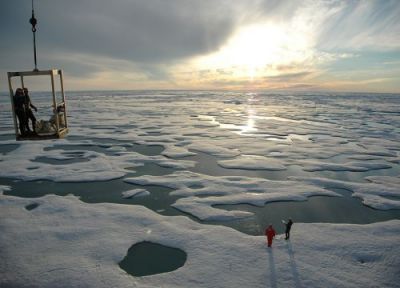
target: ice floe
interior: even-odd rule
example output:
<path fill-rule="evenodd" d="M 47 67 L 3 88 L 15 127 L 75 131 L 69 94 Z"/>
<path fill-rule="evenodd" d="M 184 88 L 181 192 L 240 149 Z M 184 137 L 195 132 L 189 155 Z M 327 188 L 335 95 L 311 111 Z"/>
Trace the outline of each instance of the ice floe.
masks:
<path fill-rule="evenodd" d="M 348 190 L 353 192 L 352 196 L 355 197 L 361 198 L 364 204 L 373 208 L 383 210 L 396 209 L 400 209 L 400 194 L 399 177 L 381 176 L 371 176 L 365 178 L 372 182 L 363 182 L 365 183 L 344 181 L 322 178 L 314 178 L 292 177 L 289 179 L 299 180 L 322 187 L 339 188 Z"/>
<path fill-rule="evenodd" d="M 303 183 L 300 181 L 275 181 L 259 178 L 255 178 L 240 176 L 213 176 L 185 171 L 177 171 L 175 173 L 163 176 L 158 176 L 146 175 L 135 177 L 125 178 L 124 181 L 128 183 L 143 185 L 153 185 L 162 186 L 174 189 L 169 195 L 184 197 L 177 200 L 172 206 L 182 211 L 193 215 L 202 220 L 229 220 L 238 219 L 251 216 L 253 213 L 241 211 L 230 211 L 214 208 L 213 205 L 224 204 L 240 204 L 245 203 L 253 205 L 262 206 L 266 203 L 277 201 L 306 201 L 307 197 L 319 195 L 326 196 L 340 196 L 340 194 L 319 187 L 315 185 Z"/>
<path fill-rule="evenodd" d="M 230 168 L 254 170 L 269 170 L 274 171 L 285 170 L 286 168 L 282 163 L 282 161 L 273 158 L 269 158 L 261 156 L 253 155 L 242 155 L 242 156 L 227 160 L 222 160 L 218 161 L 219 165 L 225 168 Z"/>
<path fill-rule="evenodd" d="M 190 149 L 198 151 L 212 155 L 223 158 L 228 157 L 232 157 L 240 155 L 240 151 L 237 149 L 229 149 L 222 146 L 221 145 L 220 141 L 204 141 L 200 140 L 195 142 L 197 143 L 193 143 L 188 146 Z"/>
<path fill-rule="evenodd" d="M 144 207 L 113 204 L 87 204 L 72 196 L 63 197 L 50 195 L 34 199 L 38 207 L 30 211 L 22 208 L 32 203 L 31 199 L 1 195 L 0 200 L 0 250 L 2 260 L 0 264 L 0 286 L 5 287 L 119 287 L 312 287 L 397 287 L 398 283 L 400 220 L 395 220 L 367 225 L 329 224 L 309 224 L 295 223 L 292 229 L 290 241 L 275 239 L 272 248 L 267 248 L 264 236 L 249 236 L 222 226 L 202 225 L 184 217 L 167 217 L 158 215 Z M 118 266 L 131 246 L 145 241 L 179 249 L 187 253 L 187 260 L 181 268 L 170 272 L 142 277 L 132 277 Z"/>
<path fill-rule="evenodd" d="M 324 163 L 320 162 L 316 163 L 304 162 L 302 163 L 303 167 L 303 170 L 311 172 L 318 171 L 341 171 L 364 172 L 372 170 L 387 169 L 392 167 L 391 165 L 384 163 L 373 162 L 369 162 L 363 161 L 365 162 L 348 162 L 339 164 L 337 163 Z"/>
<path fill-rule="evenodd" d="M 187 148 L 176 146 L 170 145 L 166 145 L 166 150 L 162 152 L 162 155 L 164 155 L 170 158 L 180 158 L 189 156 L 196 155 L 196 153 L 191 152 L 186 149 Z"/>
<path fill-rule="evenodd" d="M 0 193 L 1 193 L 11 190 L 11 187 L 9 186 L 4 185 L 0 185 Z"/>
<path fill-rule="evenodd" d="M 122 192 L 122 197 L 126 199 L 128 199 L 134 197 L 141 197 L 145 196 L 150 195 L 150 192 L 144 189 L 134 189 L 130 190 Z"/>

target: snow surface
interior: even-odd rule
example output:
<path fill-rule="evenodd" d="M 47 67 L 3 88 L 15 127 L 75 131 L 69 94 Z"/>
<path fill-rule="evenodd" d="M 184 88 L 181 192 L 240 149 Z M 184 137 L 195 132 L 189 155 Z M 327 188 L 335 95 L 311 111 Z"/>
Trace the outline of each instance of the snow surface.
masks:
<path fill-rule="evenodd" d="M 242 155 L 242 156 L 234 159 L 217 161 L 219 165 L 226 168 L 231 168 L 255 170 L 266 170 L 277 171 L 286 169 L 284 165 L 282 165 L 282 161 L 276 160 L 273 158 L 269 158 L 261 156 L 253 155 Z"/>
<path fill-rule="evenodd" d="M 144 189 L 132 189 L 134 190 L 130 190 L 122 192 L 122 198 L 127 199 L 134 197 L 141 197 L 150 195 L 150 192 Z"/>
<path fill-rule="evenodd" d="M 167 145 L 166 148 L 166 150 L 162 152 L 162 155 L 164 155 L 170 158 L 179 158 L 195 155 L 197 154 L 189 151 L 185 148 L 179 147 L 180 146 Z"/>
<path fill-rule="evenodd" d="M 41 198 L 27 199 L 1 195 L 0 200 L 0 249 L 2 256 L 0 263 L 0 287 L 215 287 L 399 287 L 398 276 L 400 264 L 400 245 L 400 220 L 395 220 L 367 225 L 304 224 L 294 223 L 290 241 L 276 238 L 272 248 L 267 248 L 264 236 L 249 236 L 223 226 L 202 225 L 182 216 L 176 217 L 161 216 L 144 207 L 113 204 L 87 204 L 72 196 L 63 197 L 48 195 Z M 134 277 L 119 268 L 118 264 L 124 257 L 131 246 L 142 241 L 147 241 L 181 249 L 187 253 L 187 260 L 184 266 L 172 272 L 142 277 Z M 23 208 L 33 202 L 39 205 L 34 209 L 29 211 Z"/>
<path fill-rule="evenodd" d="M 17 181 L 92 182 L 94 188 L 101 181 L 115 180 L 119 184 L 157 185 L 172 188 L 170 195 L 177 198 L 172 206 L 201 220 L 226 221 L 252 216 L 251 212 L 218 210 L 218 205 L 243 203 L 258 206 L 275 201 L 306 201 L 311 195 L 341 196 L 331 190 L 338 188 L 347 190 L 364 204 L 379 210 L 400 209 L 400 102 L 398 95 L 317 93 L 267 93 L 163 91 L 147 91 L 133 92 L 109 91 L 105 92 L 72 92 L 68 94 L 68 107 L 70 132 L 66 140 L 14 142 L 12 122 L 8 109 L 0 109 L 0 182 L 0 193 L 12 194 L 14 189 L 21 189 Z M 26 199 L 2 195 L 0 199 L 0 287 L 25 287 L 399 287 L 399 220 L 362 226 L 354 225 L 310 224 L 295 223 L 291 242 L 277 240 L 271 253 L 265 247 L 263 237 L 248 236 L 222 226 L 201 225 L 185 217 L 164 217 L 141 206 L 109 204 L 86 204 L 71 196 L 61 197 L 52 195 Z M 185 266 L 173 272 L 135 279 L 118 268 L 118 264 L 132 245 L 142 241 L 151 241 L 182 249 L 189 255 Z M 161 171 L 148 171 L 152 175 L 134 174 L 147 165 L 168 168 Z M 48 102 L 32 94 L 36 106 L 45 108 Z M 148 194 L 128 189 L 120 197 Z M 9 97 L 0 97 L 0 106 L 8 107 Z M 37 119 L 49 119 L 39 108 Z M 157 207 L 157 211 L 164 211 L 167 207 Z"/>

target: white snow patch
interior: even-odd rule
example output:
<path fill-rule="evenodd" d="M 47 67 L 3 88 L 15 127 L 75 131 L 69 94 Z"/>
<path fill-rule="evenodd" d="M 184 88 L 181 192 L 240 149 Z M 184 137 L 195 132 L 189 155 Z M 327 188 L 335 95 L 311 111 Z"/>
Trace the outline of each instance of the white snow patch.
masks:
<path fill-rule="evenodd" d="M 11 187 L 6 185 L 0 185 L 0 194 L 2 194 L 7 191 L 11 190 Z"/>
<path fill-rule="evenodd" d="M 286 168 L 282 163 L 284 162 L 273 158 L 269 158 L 261 156 L 253 155 L 243 155 L 233 159 L 226 160 L 222 160 L 218 161 L 219 165 L 225 168 L 234 169 L 260 170 L 269 170 L 274 171 L 285 170 Z"/>
<path fill-rule="evenodd" d="M 172 145 L 165 145 L 165 149 L 166 148 L 161 154 L 170 158 L 179 158 L 196 155 L 197 154 L 189 151 L 185 148 Z"/>
<path fill-rule="evenodd" d="M 134 190 L 130 190 L 122 192 L 122 198 L 127 199 L 135 197 L 141 197 L 150 195 L 150 192 L 144 189 L 132 189 Z"/>
<path fill-rule="evenodd" d="M 400 175 L 396 177 L 390 176 L 371 176 L 365 177 L 365 179 L 374 183 L 381 184 L 386 184 L 394 187 L 394 186 L 398 185 L 400 191 Z"/>

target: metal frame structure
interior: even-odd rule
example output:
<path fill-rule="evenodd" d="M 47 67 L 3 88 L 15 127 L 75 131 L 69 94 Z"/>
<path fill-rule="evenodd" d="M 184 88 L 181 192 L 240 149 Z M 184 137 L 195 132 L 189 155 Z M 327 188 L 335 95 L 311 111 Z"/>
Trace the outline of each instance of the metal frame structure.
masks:
<path fill-rule="evenodd" d="M 61 69 L 52 69 L 50 70 L 44 70 L 40 71 L 36 70 L 32 71 L 12 72 L 8 72 L 8 79 L 10 96 L 12 107 L 14 126 L 15 130 L 16 140 L 33 140 L 56 139 L 63 138 L 68 132 L 67 112 L 66 107 L 66 103 L 63 82 L 63 74 Z M 53 106 L 53 111 L 54 115 L 56 115 L 55 119 L 56 129 L 55 133 L 53 133 L 42 135 L 20 135 L 17 124 L 17 117 L 15 112 L 14 99 L 14 91 L 12 85 L 12 77 L 20 77 L 21 84 L 21 88 L 24 88 L 24 77 L 28 76 L 50 76 L 51 81 Z M 62 102 L 57 103 L 56 98 L 55 84 L 55 80 L 56 76 L 59 76 L 61 91 L 62 98 Z M 63 119 L 66 126 L 60 127 L 59 114 L 61 114 L 56 107 L 63 106 L 64 110 L 62 114 Z"/>

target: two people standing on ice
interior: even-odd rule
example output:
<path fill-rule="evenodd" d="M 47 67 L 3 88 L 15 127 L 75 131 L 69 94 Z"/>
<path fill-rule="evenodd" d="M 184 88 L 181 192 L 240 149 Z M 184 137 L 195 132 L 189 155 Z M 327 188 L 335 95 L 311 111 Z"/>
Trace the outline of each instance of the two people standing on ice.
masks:
<path fill-rule="evenodd" d="M 270 246 L 271 248 L 273 239 L 276 235 L 276 232 L 273 227 L 271 223 L 268 228 L 265 230 L 265 234 L 267 238 L 267 242 L 269 248 Z M 288 240 L 290 237 L 290 231 L 293 224 L 293 223 L 292 219 L 289 219 L 288 222 L 282 221 L 285 226 L 285 240 Z"/>

